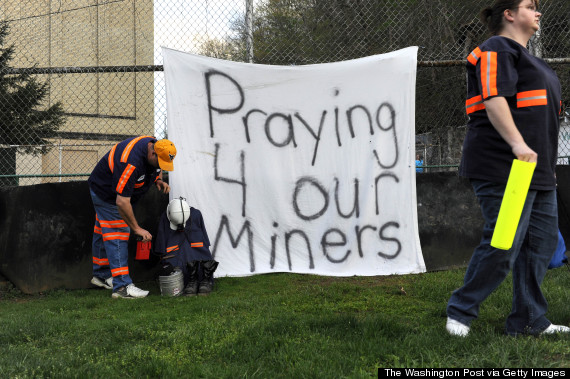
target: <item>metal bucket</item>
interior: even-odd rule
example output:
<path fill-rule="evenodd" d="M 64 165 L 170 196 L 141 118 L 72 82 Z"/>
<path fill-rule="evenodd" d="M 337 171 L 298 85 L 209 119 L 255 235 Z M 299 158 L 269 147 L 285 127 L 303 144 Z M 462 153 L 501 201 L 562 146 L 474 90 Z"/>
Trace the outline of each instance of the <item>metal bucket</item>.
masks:
<path fill-rule="evenodd" d="M 183 291 L 184 281 L 182 270 L 179 268 L 175 268 L 171 274 L 167 276 L 159 276 L 159 284 L 162 297 L 163 296 L 171 297 L 175 297 L 181 295 Z"/>

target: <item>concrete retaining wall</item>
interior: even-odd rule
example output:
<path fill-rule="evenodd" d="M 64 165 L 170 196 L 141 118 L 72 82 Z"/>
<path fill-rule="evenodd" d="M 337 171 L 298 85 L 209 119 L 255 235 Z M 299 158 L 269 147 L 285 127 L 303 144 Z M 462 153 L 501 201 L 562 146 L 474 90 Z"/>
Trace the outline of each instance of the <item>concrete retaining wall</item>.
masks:
<path fill-rule="evenodd" d="M 87 182 L 70 182 L 33 185 L 0 190 L 0 260 L 0 273 L 21 290 L 26 293 L 34 293 L 56 288 L 89 288 L 92 275 L 92 263 L 91 244 L 95 217 Z M 154 187 L 134 208 L 139 224 L 155 235 L 159 217 L 168 205 L 168 195 L 161 194 Z M 132 236 L 129 242 L 129 266 L 131 275 L 134 281 L 145 281 L 154 279 L 157 260 L 135 261 L 136 242 Z"/>
<path fill-rule="evenodd" d="M 53 183 L 0 189 L 0 273 L 25 293 L 35 293 L 57 288 L 77 289 L 90 287 L 92 272 L 91 242 L 95 216 L 86 182 L 71 182 L 67 183 Z M 466 266 L 469 260 L 473 249 L 478 243 L 483 222 L 477 201 L 467 180 L 459 177 L 454 172 L 417 174 L 417 187 L 419 234 L 427 270 L 433 271 Z M 155 235 L 159 218 L 167 206 L 169 197 L 152 188 L 134 208 L 135 214 L 141 226 Z M 567 212 L 570 208 L 570 166 L 558 166 L 557 171 L 559 186 L 559 205 L 560 229 L 566 241 L 570 242 L 570 219 Z M 135 261 L 136 243 L 132 237 L 129 243 L 129 265 L 131 276 L 135 282 L 151 280 L 155 278 L 158 260 L 154 257 L 147 261 Z"/>

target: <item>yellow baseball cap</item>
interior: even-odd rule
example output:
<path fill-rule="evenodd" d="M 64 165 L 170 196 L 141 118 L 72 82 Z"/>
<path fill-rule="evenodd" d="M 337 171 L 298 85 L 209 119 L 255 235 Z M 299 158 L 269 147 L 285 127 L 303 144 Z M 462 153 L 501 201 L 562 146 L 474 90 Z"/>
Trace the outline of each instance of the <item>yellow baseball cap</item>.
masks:
<path fill-rule="evenodd" d="M 175 145 L 170 141 L 166 139 L 163 139 L 156 142 L 154 146 L 154 149 L 158 157 L 158 162 L 161 169 L 167 171 L 174 171 L 173 160 L 176 155 L 177 151 Z"/>

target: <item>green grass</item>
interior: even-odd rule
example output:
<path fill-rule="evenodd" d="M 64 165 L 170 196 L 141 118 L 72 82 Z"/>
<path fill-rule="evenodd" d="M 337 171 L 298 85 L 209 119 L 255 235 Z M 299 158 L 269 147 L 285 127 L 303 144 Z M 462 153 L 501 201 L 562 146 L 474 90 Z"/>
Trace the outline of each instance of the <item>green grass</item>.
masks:
<path fill-rule="evenodd" d="M 251 277 L 217 279 L 215 292 L 206 297 L 182 298 L 161 298 L 156 282 L 142 283 L 141 287 L 152 291 L 148 298 L 136 300 L 111 299 L 109 290 L 58 290 L 34 296 L 21 295 L 14 290 L 0 292 L 0 377 L 86 377 L 109 378 L 121 377 L 290 378 L 376 378 L 378 367 L 542 367 L 570 367 L 570 336 L 508 337 L 503 332 L 504 321 L 510 310 L 511 296 L 510 278 L 483 303 L 479 320 L 473 322 L 471 335 L 464 339 L 448 336 L 444 329 L 446 303 L 452 291 L 462 283 L 464 269 L 402 276 L 337 278 L 291 274 L 260 275 Z M 568 325 L 570 321 L 570 272 L 564 268 L 548 271 L 543 287 L 550 305 L 548 317 L 554 322 Z"/>

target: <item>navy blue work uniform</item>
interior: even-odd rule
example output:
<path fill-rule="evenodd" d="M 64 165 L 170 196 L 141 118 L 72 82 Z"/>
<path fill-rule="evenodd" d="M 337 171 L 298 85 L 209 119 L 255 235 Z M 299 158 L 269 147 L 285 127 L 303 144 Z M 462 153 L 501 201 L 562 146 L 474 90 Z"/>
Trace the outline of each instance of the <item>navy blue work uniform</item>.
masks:
<path fill-rule="evenodd" d="M 88 180 L 92 199 L 95 209 L 96 215 L 92 246 L 93 258 L 93 275 L 103 280 L 113 276 L 113 291 L 132 283 L 128 268 L 128 244 L 130 229 L 119 213 L 116 203 L 117 195 L 131 198 L 131 203 L 135 203 L 150 187 L 160 176 L 161 170 L 150 165 L 147 160 L 149 142 L 156 142 L 155 137 L 142 136 L 127 139 L 115 145 L 98 163 L 92 172 Z"/>
<path fill-rule="evenodd" d="M 554 174 L 557 158 L 559 123 L 559 117 L 561 110 L 561 86 L 556 74 L 544 61 L 531 55 L 528 50 L 513 40 L 499 35 L 489 39 L 473 51 L 468 58 L 467 69 L 468 81 L 466 109 L 469 118 L 459 173 L 465 177 L 501 183 L 507 182 L 514 155 L 511 148 L 498 133 L 491 123 L 485 110 L 484 100 L 497 96 L 502 96 L 507 100 L 514 122 L 527 145 L 538 154 L 538 159 L 530 189 L 552 190 L 556 186 Z"/>
<path fill-rule="evenodd" d="M 164 261 L 182 269 L 185 277 L 185 284 L 188 280 L 188 275 L 187 264 L 194 261 L 212 261 L 213 257 L 209 249 L 210 243 L 202 215 L 198 209 L 190 207 L 190 216 L 182 230 L 172 230 L 166 212 L 161 216 L 154 248 L 155 253 L 161 256 Z"/>

